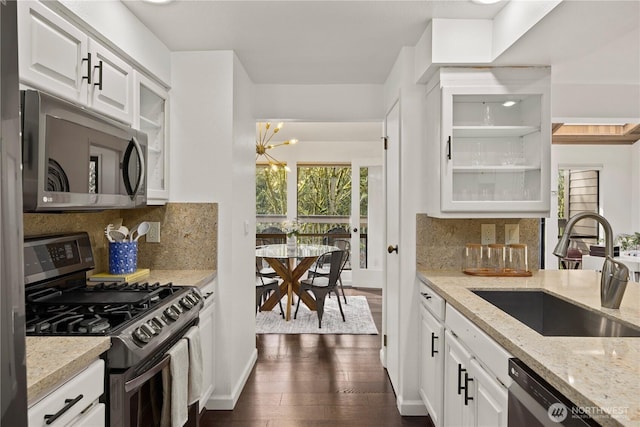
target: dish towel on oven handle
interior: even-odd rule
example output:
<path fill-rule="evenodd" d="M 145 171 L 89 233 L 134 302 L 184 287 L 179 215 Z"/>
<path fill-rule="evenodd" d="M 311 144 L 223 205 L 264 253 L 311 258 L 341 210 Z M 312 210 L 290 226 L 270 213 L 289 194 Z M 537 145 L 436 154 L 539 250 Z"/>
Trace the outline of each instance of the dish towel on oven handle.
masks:
<path fill-rule="evenodd" d="M 163 388 L 163 405 L 161 421 L 161 427 L 182 427 L 188 420 L 188 385 L 189 357 L 188 344 L 187 339 L 181 339 L 172 347 L 167 352 L 171 359 L 168 367 L 162 370 Z"/>
<path fill-rule="evenodd" d="M 189 374 L 188 403 L 190 405 L 199 400 L 202 388 L 203 370 L 203 359 L 199 327 L 197 326 L 192 326 L 183 337 L 187 339 L 189 346 Z"/>

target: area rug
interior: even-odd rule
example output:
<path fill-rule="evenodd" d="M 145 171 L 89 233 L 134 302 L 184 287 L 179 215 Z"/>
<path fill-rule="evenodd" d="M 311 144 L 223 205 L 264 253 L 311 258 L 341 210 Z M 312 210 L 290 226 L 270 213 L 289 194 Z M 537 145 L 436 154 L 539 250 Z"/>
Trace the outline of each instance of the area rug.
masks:
<path fill-rule="evenodd" d="M 347 305 L 341 300 L 346 320 L 343 322 L 335 296 L 330 297 L 325 300 L 324 313 L 322 323 L 322 328 L 318 328 L 318 322 L 317 313 L 308 309 L 305 305 L 301 303 L 296 320 L 294 319 L 295 305 L 292 306 L 291 321 L 285 321 L 280 315 L 279 307 L 277 306 L 271 311 L 256 313 L 256 333 L 263 334 L 378 334 L 368 303 L 365 296 L 347 296 Z M 287 309 L 285 303 L 287 299 L 283 299 L 283 308 Z"/>

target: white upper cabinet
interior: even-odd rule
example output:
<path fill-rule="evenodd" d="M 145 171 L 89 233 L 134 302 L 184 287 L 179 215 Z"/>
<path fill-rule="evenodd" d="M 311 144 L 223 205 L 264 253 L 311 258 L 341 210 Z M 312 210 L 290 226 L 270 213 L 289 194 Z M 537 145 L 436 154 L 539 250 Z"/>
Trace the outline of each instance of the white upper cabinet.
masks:
<path fill-rule="evenodd" d="M 550 70 L 545 67 L 529 68 L 443 68 L 429 84 L 426 101 L 428 158 L 426 176 L 435 184 L 430 186 L 427 204 L 428 215 L 439 217 L 548 217 L 550 206 L 550 157 L 551 135 L 550 102 Z"/>
<path fill-rule="evenodd" d="M 64 98 L 83 104 L 87 104 L 87 85 L 93 69 L 88 56 L 88 36 L 82 31 L 40 3 L 31 1 L 20 1 L 17 3 L 19 20 L 19 71 L 20 81 L 30 86 L 45 89 L 49 92 Z"/>
<path fill-rule="evenodd" d="M 165 204 L 169 198 L 168 178 L 169 168 L 169 96 L 166 89 L 138 71 L 134 71 L 134 127 L 146 133 L 148 138 L 147 175 L 147 204 L 152 205 Z"/>
<path fill-rule="evenodd" d="M 89 107 L 131 125 L 133 116 L 133 104 L 132 100 L 133 90 L 133 67 L 102 45 L 91 39 L 89 43 L 93 69 L 92 83 L 89 87 Z"/>
<path fill-rule="evenodd" d="M 96 41 L 92 39 L 82 30 L 38 1 L 19 1 L 18 5 L 19 33 L 19 74 L 21 83 L 50 93 L 73 102 L 86 106 L 127 124 L 131 124 L 133 116 L 132 103 L 133 85 L 132 66 Z"/>

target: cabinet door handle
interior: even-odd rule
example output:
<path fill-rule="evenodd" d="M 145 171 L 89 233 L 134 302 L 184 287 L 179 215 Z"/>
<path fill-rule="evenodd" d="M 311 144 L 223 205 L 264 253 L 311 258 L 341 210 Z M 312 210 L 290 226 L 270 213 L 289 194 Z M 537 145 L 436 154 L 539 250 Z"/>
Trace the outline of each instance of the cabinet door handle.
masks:
<path fill-rule="evenodd" d="M 431 295 L 425 292 L 422 292 L 421 294 L 425 299 L 429 300 L 433 297 Z"/>
<path fill-rule="evenodd" d="M 439 338 L 439 337 L 435 335 L 436 334 L 432 332 L 431 335 L 431 357 L 435 357 L 435 354 L 439 353 L 437 352 L 439 351 L 435 350 L 435 340 Z"/>
<path fill-rule="evenodd" d="M 56 413 L 52 415 L 50 414 L 44 415 L 44 419 L 46 420 L 45 424 L 49 425 L 56 421 L 60 417 L 66 412 L 83 398 L 83 393 L 72 399 L 65 399 L 65 405 Z"/>
<path fill-rule="evenodd" d="M 452 149 L 451 144 L 452 146 L 451 136 L 449 136 L 447 142 L 447 157 L 450 161 L 452 157 Z"/>
<path fill-rule="evenodd" d="M 92 74 L 91 75 L 92 67 L 91 53 L 88 53 L 86 58 L 82 58 L 82 62 L 87 62 L 87 75 L 82 77 L 82 80 L 87 80 L 87 84 L 91 84 L 91 80 Z"/>
<path fill-rule="evenodd" d="M 98 90 L 102 90 L 103 76 L 103 62 L 101 59 L 99 62 L 99 65 L 95 66 L 96 69 L 98 69 L 98 83 L 94 83 L 94 86 L 98 86 Z"/>
<path fill-rule="evenodd" d="M 466 373 L 466 369 L 462 368 L 462 364 L 458 364 L 458 386 L 457 391 L 458 395 L 461 395 L 463 390 L 465 389 L 465 386 L 462 385 L 462 374 L 465 373 Z"/>
<path fill-rule="evenodd" d="M 465 406 L 468 406 L 469 401 L 474 400 L 472 399 L 474 398 L 469 396 L 469 382 L 473 381 L 473 378 L 468 377 L 468 373 L 465 372 L 465 377 L 464 396 L 464 402 Z"/>

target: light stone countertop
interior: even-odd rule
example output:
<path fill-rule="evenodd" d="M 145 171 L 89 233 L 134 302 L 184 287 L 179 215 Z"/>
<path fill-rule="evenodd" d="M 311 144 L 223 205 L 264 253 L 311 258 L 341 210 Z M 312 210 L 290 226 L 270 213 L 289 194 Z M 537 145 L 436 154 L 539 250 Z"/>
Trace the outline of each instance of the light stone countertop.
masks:
<path fill-rule="evenodd" d="M 600 307 L 600 274 L 594 271 L 572 270 L 553 271 L 544 269 L 527 278 L 480 277 L 466 275 L 460 272 L 430 271 L 418 268 L 418 278 L 430 286 L 451 305 L 466 316 L 514 356 L 518 358 L 544 378 L 579 407 L 599 407 L 612 416 L 595 419 L 604 426 L 640 426 L 640 338 L 544 337 L 470 291 L 470 289 L 492 288 L 509 289 L 543 289 L 559 297 L 570 300 L 628 323 L 640 326 L 640 283 L 629 282 L 619 310 L 608 309 Z"/>
<path fill-rule="evenodd" d="M 111 345 L 109 337 L 26 337 L 27 396 L 29 407 L 73 376 L 87 367 L 103 353 L 107 351 Z"/>
<path fill-rule="evenodd" d="M 150 275 L 140 280 L 152 282 L 158 282 L 161 284 L 165 284 L 171 281 L 174 285 L 202 287 L 213 280 L 217 274 L 217 270 L 151 270 Z"/>
<path fill-rule="evenodd" d="M 29 406 L 33 404 L 73 376 L 88 366 L 111 346 L 109 337 L 26 337 L 27 378 L 27 390 Z M 150 275 L 140 280 L 164 284 L 171 282 L 175 285 L 202 287 L 213 280 L 216 276 L 216 270 L 151 270 Z"/>

